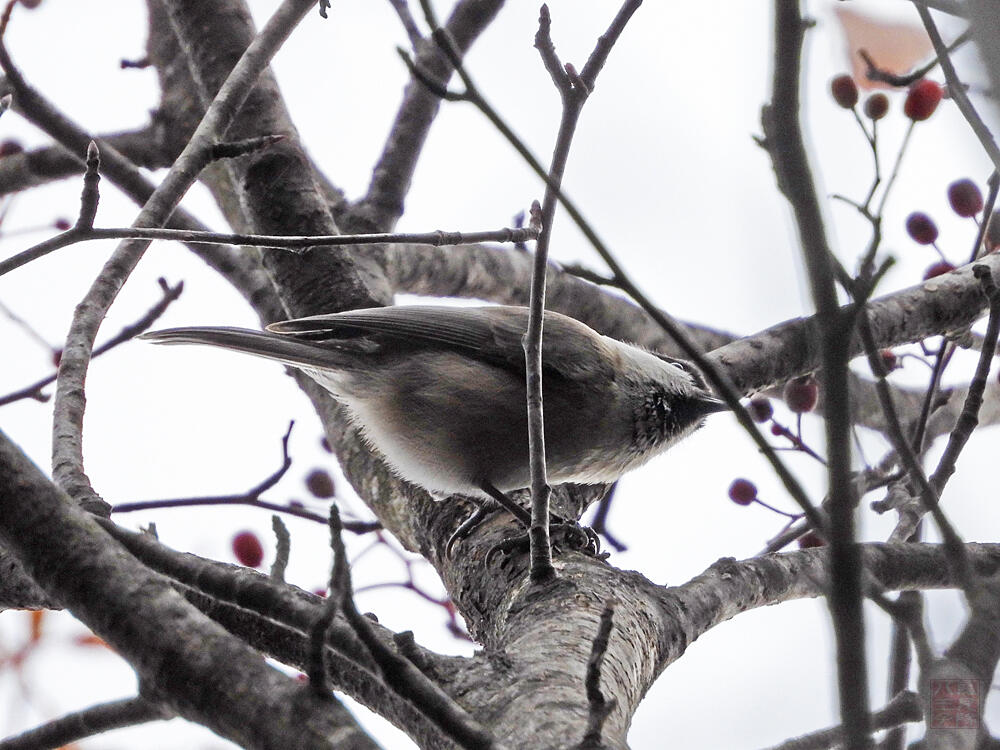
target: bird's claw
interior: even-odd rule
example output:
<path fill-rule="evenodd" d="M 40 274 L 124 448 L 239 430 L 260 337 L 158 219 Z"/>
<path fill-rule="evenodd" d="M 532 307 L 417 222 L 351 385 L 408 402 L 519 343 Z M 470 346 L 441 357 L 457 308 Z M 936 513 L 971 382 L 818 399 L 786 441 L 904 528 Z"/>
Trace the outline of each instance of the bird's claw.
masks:
<path fill-rule="evenodd" d="M 550 538 L 553 554 L 576 551 L 601 560 L 608 559 L 609 553 L 601 553 L 599 536 L 592 529 L 573 522 L 553 518 L 550 524 Z M 517 550 L 526 554 L 531 546 L 527 532 L 507 538 L 491 547 L 486 556 L 486 563 L 488 567 L 497 555 L 505 555 Z"/>

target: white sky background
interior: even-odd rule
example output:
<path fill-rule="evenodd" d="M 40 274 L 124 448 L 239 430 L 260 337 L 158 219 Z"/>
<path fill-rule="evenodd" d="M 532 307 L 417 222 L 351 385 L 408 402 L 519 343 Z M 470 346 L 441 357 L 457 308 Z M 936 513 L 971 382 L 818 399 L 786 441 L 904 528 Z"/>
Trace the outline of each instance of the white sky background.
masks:
<path fill-rule="evenodd" d="M 769 159 L 753 142 L 771 76 L 771 4 L 734 2 L 645 3 L 613 52 L 582 117 L 564 184 L 649 297 L 678 317 L 747 334 L 810 311 L 789 211 L 775 187 Z M 88 379 L 85 462 L 95 488 L 110 502 L 242 492 L 280 465 L 280 437 L 293 417 L 292 469 L 269 500 L 308 499 L 301 479 L 313 468 L 334 463 L 319 447 L 320 427 L 306 400 L 278 365 L 201 347 L 160 349 L 135 341 L 95 360 Z M 655 685 L 634 720 L 633 747 L 753 748 L 836 723 L 835 680 L 825 603 L 795 602 L 742 615 L 704 635 Z M 783 522 L 760 507 L 738 508 L 725 495 L 732 478 L 750 476 L 764 499 L 792 511 L 791 502 L 731 418 L 719 414 L 704 430 L 622 482 L 609 526 L 630 548 L 611 561 L 662 583 L 681 584 L 722 556 L 751 557 Z M 364 192 L 408 75 L 393 48 L 407 41 L 388 3 L 337 0 L 326 23 L 313 13 L 298 29 L 273 63 L 291 113 L 312 156 L 352 198 Z M 119 59 L 142 57 L 146 32 L 143 3 L 46 0 L 38 11 L 16 10 L 8 35 L 8 47 L 30 81 L 85 127 L 100 133 L 139 127 L 158 100 L 153 71 L 119 71 Z M 444 104 L 424 152 L 399 230 L 474 230 L 500 228 L 543 192 L 539 182 L 470 104 Z M 910 210 L 927 210 L 939 221 L 942 248 L 957 263 L 968 256 L 976 229 L 951 215 L 944 194 L 948 182 L 967 175 L 984 186 L 990 165 L 949 101 L 918 129 L 886 212 L 884 249 L 899 259 L 881 292 L 914 284 L 937 256 L 907 239 L 901 225 Z M 132 695 L 132 671 L 107 653 L 72 646 L 82 627 L 67 617 L 50 617 L 51 643 L 33 656 L 22 675 L 32 698 L 26 707 L 16 675 L 0 672 L 0 736 L 95 702 Z M 558 124 L 558 98 L 532 47 L 537 15 L 535 3 L 512 2 L 473 49 L 467 66 L 485 94 L 545 162 Z M 870 153 L 850 114 L 835 106 L 827 93 L 830 77 L 846 69 L 838 30 L 826 4 L 812 5 L 819 27 L 808 36 L 803 95 L 811 152 L 822 192 L 862 197 L 871 181 Z M 102 340 L 142 315 L 158 297 L 156 277 L 185 281 L 185 291 L 156 327 L 193 324 L 257 325 L 255 317 L 238 296 L 180 246 L 160 242 L 151 248 L 102 327 Z M 69 248 L 0 278 L 0 299 L 55 346 L 61 345 L 73 310 L 114 245 L 93 243 Z M 273 557 L 269 513 L 247 508 L 197 508 L 118 517 L 128 526 L 155 521 L 164 543 L 202 555 L 229 561 L 232 534 L 256 529 Z M 945 496 L 946 510 L 967 540 L 997 540 L 1000 514 L 988 504 L 976 469 L 997 454 L 995 430 L 975 435 Z M 49 228 L 15 236 L 14 231 L 76 216 L 81 181 L 75 178 L 18 196 L 4 222 L 0 256 L 6 257 L 53 233 Z M 444 628 L 445 613 L 399 587 L 359 594 L 359 605 L 393 629 L 414 629 L 420 642 L 438 650 L 469 651 Z M 562 59 L 581 65 L 618 6 L 608 3 L 550 0 L 555 44 Z M 0 394 L 10 392 L 50 372 L 50 353 L 1 316 Z M 82 746 L 96 748 L 225 747 L 208 732 L 176 721 L 102 736 Z M 47 470 L 50 450 L 51 405 L 25 401 L 0 409 L 1 427 Z M 324 585 L 329 563 L 324 527 L 285 519 L 293 534 L 290 580 L 309 590 Z M 849 269 L 867 245 L 868 227 L 850 208 L 826 203 L 832 244 Z M 867 619 L 873 708 L 884 702 L 888 621 L 873 611 Z M 964 608 L 954 594 L 930 594 L 931 636 L 945 647 L 963 622 Z M 552 253 L 557 261 L 603 266 L 564 215 L 557 216 Z M 355 585 L 402 580 L 403 566 L 382 549 L 354 566 Z M 127 226 L 138 210 L 105 184 L 97 225 Z M 905 131 L 901 93 L 880 128 L 886 170 Z M 0 139 L 15 137 L 31 148 L 49 141 L 14 114 L 0 119 Z M 25 637 L 27 614 L 0 614 L 0 650 L 11 650 Z M 785 454 L 818 502 L 824 489 L 822 468 L 803 456 Z M 195 188 L 183 205 L 216 230 L 227 229 L 204 191 Z M 883 540 L 892 524 L 865 509 L 860 523 L 865 539 Z M 853 4 L 917 20 L 908 3 L 870 0 Z M 402 734 L 372 727 L 388 748 L 413 747 Z M 894 379 L 922 383 L 927 371 L 911 360 Z M 277 3 L 251 2 L 260 25 Z M 807 419 L 809 441 L 821 449 L 820 425 Z M 880 456 L 879 442 L 866 440 L 870 461 Z M 433 572 L 427 566 L 421 577 L 436 592 Z"/>

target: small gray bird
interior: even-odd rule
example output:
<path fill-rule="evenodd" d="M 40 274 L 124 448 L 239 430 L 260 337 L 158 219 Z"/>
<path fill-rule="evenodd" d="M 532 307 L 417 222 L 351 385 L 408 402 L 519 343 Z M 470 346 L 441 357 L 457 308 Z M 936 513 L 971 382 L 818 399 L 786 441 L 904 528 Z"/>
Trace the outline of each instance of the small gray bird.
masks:
<path fill-rule="evenodd" d="M 435 493 L 493 496 L 530 485 L 523 338 L 528 322 L 528 308 L 508 306 L 461 307 L 401 306 L 357 310 L 285 321 L 268 326 L 268 332 L 218 327 L 177 328 L 148 333 L 141 338 L 157 343 L 208 344 L 275 360 L 302 370 L 340 401 L 368 441 L 381 453 L 399 476 Z M 601 335 L 572 318 L 547 310 L 544 321 L 543 385 L 546 461 L 549 483 L 609 484 L 699 427 L 707 414 L 727 408 L 707 391 L 698 373 L 687 364 Z"/>

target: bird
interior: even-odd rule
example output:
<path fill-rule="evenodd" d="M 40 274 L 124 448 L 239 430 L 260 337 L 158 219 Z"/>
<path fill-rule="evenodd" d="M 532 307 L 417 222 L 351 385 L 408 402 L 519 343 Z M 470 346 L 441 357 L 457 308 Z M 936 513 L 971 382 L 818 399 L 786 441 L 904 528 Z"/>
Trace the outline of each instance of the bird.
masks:
<path fill-rule="evenodd" d="M 529 308 L 503 305 L 456 307 L 437 305 L 404 305 L 352 310 L 275 322 L 262 331 L 225 327 L 184 327 L 144 333 L 140 338 L 159 344 L 204 344 L 278 361 L 306 373 L 345 406 L 348 417 L 398 476 L 439 496 L 458 494 L 496 499 L 507 508 L 506 493 L 530 486 L 524 341 Z M 576 319 L 553 311 L 544 312 L 542 354 L 545 453 L 548 483 L 608 484 L 662 452 L 702 425 L 707 415 L 728 408 L 708 390 L 699 372 L 691 364 L 600 334 Z"/>

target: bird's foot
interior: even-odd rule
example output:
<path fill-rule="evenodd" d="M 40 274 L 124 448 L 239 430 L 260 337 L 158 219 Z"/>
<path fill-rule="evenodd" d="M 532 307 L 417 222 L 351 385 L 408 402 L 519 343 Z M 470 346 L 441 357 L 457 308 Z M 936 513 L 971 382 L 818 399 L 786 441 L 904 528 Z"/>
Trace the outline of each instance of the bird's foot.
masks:
<path fill-rule="evenodd" d="M 600 539 L 596 532 L 590 528 L 557 516 L 552 516 L 549 523 L 550 541 L 554 555 L 562 552 L 577 551 L 599 559 L 605 559 L 610 555 L 600 552 Z M 452 558 L 457 544 L 471 535 L 491 514 L 505 510 L 494 500 L 485 500 L 461 523 L 446 543 L 445 551 L 448 558 Z M 530 544 L 526 526 L 525 531 L 507 538 L 492 547 L 487 554 L 487 564 L 498 554 L 510 554 L 517 551 L 527 553 Z M 517 520 L 524 526 L 525 520 L 520 515 L 516 515 Z"/>
<path fill-rule="evenodd" d="M 598 536 L 591 528 L 555 516 L 550 519 L 549 529 L 551 546 L 554 556 L 566 552 L 579 552 L 603 561 L 609 557 L 609 553 L 600 551 L 600 541 Z M 496 556 L 517 553 L 528 554 L 530 547 L 529 535 L 525 532 L 507 538 L 490 548 L 486 556 L 486 564 L 489 565 Z"/>
<path fill-rule="evenodd" d="M 446 544 L 445 551 L 447 559 L 453 558 L 454 549 L 457 544 L 468 537 L 477 528 L 481 525 L 490 514 L 500 510 L 500 506 L 493 500 L 487 500 L 480 503 L 473 511 L 458 527 L 449 538 Z"/>

